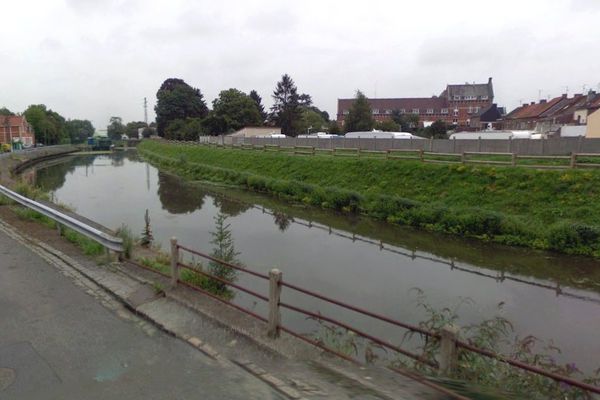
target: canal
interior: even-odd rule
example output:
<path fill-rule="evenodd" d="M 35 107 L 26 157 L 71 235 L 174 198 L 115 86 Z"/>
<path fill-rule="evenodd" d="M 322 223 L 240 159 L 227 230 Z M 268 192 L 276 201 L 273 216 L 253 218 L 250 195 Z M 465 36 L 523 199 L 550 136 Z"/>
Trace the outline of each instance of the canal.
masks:
<path fill-rule="evenodd" d="M 600 263 L 594 260 L 502 246 L 429 233 L 382 223 L 366 218 L 344 215 L 280 202 L 267 196 L 219 186 L 185 182 L 146 163 L 133 152 L 96 156 L 75 156 L 40 165 L 28 172 L 38 185 L 52 193 L 54 200 L 74 207 L 78 213 L 113 229 L 124 223 L 136 234 L 141 234 L 144 226 L 144 213 L 148 210 L 155 241 L 167 250 L 169 237 L 176 236 L 183 245 L 210 253 L 215 214 L 227 214 L 240 261 L 251 269 L 264 272 L 274 267 L 282 269 L 284 280 L 414 325 L 427 318 L 426 310 L 418 305 L 418 292 L 422 291 L 427 302 L 437 309 L 447 307 L 457 311 L 460 326 L 478 323 L 500 314 L 513 324 L 515 336 L 534 335 L 561 348 L 563 355 L 557 359 L 573 362 L 582 370 L 591 371 L 600 366 Z M 394 343 L 401 343 L 404 332 L 304 297 L 284 291 L 284 299 L 362 327 Z M 306 332 L 316 329 L 315 324 L 302 316 L 285 312 L 284 324 Z M 265 306 L 237 293 L 236 301 L 265 314 Z M 246 276 L 239 276 L 239 282 L 266 293 L 266 285 Z"/>

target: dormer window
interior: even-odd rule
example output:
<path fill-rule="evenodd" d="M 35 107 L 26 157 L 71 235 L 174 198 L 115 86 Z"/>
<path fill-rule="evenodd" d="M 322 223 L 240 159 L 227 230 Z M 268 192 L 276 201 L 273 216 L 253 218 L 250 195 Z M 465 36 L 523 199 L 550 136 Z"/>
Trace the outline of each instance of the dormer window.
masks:
<path fill-rule="evenodd" d="M 456 95 L 453 97 L 455 101 L 457 101 L 461 100 L 461 97 L 457 95 Z"/>
<path fill-rule="evenodd" d="M 415 114 L 419 114 L 420 110 L 418 108 L 414 108 L 413 110 L 412 108 L 412 113 Z"/>
<path fill-rule="evenodd" d="M 373 109 L 372 112 L 372 114 L 376 115 L 379 114 L 379 109 Z"/>
<path fill-rule="evenodd" d="M 434 109 L 427 109 L 427 114 L 433 114 L 434 113 Z"/>
<path fill-rule="evenodd" d="M 441 114 L 448 114 L 448 108 L 442 108 L 441 110 Z"/>

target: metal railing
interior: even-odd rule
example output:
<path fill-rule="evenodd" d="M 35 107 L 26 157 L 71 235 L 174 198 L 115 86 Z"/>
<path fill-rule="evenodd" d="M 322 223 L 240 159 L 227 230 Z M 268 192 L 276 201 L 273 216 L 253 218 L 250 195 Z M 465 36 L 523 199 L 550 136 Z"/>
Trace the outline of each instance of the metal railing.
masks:
<path fill-rule="evenodd" d="M 51 219 L 61 226 L 65 226 L 99 243 L 104 247 L 119 254 L 123 252 L 123 239 L 113 236 L 60 211 L 43 204 L 30 199 L 15 192 L 1 185 L 0 186 L 0 194 L 20 204 L 45 216 Z"/>
<path fill-rule="evenodd" d="M 287 309 L 305 315 L 316 320 L 333 324 L 379 345 L 415 360 L 434 369 L 438 369 L 444 375 L 450 375 L 457 369 L 459 350 L 472 352 L 511 366 L 591 393 L 600 394 L 599 387 L 531 365 L 473 345 L 468 341 L 460 340 L 458 327 L 449 324 L 438 331 L 434 331 L 393 319 L 329 297 L 284 281 L 281 272 L 276 269 L 271 270 L 268 275 L 257 272 L 244 267 L 227 262 L 179 244 L 176 238 L 171 238 L 171 272 L 170 276 L 172 288 L 182 284 L 230 306 L 267 324 L 267 334 L 273 338 L 279 337 L 281 330 L 314 346 L 354 363 L 359 363 L 356 359 L 326 346 L 323 342 L 313 339 L 286 326 L 281 321 L 281 309 Z M 349 325 L 334 318 L 281 301 L 282 288 L 287 288 L 310 297 L 371 318 L 418 334 L 427 340 L 438 340 L 440 344 L 438 359 L 430 359 L 402 348 Z M 182 268 L 242 291 L 268 304 L 268 315 L 264 316 L 190 283 L 181 280 L 180 273 Z M 199 268 L 181 262 L 181 250 L 223 266 L 246 273 L 269 283 L 269 292 L 267 296 L 206 272 Z"/>

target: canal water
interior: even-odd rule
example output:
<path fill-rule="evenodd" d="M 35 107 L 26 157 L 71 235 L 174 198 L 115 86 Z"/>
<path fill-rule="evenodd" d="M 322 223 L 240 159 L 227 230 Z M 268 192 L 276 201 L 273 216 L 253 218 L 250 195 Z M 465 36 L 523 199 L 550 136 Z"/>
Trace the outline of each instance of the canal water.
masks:
<path fill-rule="evenodd" d="M 155 241 L 167 250 L 169 238 L 175 236 L 184 245 L 210 254 L 214 218 L 219 212 L 227 214 L 239 260 L 251 269 L 265 273 L 275 267 L 283 271 L 284 280 L 399 320 L 415 324 L 427 318 L 427 311 L 417 303 L 420 290 L 427 302 L 437 309 L 449 308 L 457 312 L 460 326 L 475 324 L 498 315 L 508 319 L 514 327 L 513 336 L 533 335 L 559 347 L 563 354 L 556 359 L 575 363 L 581 370 L 590 371 L 600 366 L 600 263 L 594 260 L 501 246 L 439 235 L 387 224 L 356 216 L 349 216 L 281 202 L 269 197 L 236 189 L 187 182 L 159 170 L 140 159 L 135 152 L 95 156 L 76 156 L 40 165 L 29 173 L 41 187 L 52 192 L 54 200 L 74 207 L 78 213 L 113 229 L 124 223 L 136 234 L 141 234 L 144 226 L 144 213 L 148 210 Z M 354 314 L 284 289 L 283 300 L 341 319 L 397 344 L 402 341 L 404 331 Z M 306 333 L 316 329 L 315 323 L 298 314 L 284 312 L 283 324 Z M 240 293 L 234 300 L 266 316 L 266 306 Z M 267 294 L 267 285 L 242 273 L 239 282 Z"/>

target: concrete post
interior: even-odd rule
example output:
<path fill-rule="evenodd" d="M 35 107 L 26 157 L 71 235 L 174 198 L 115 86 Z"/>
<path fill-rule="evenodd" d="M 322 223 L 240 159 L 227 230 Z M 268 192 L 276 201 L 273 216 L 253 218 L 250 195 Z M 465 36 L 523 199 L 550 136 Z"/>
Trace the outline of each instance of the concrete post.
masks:
<path fill-rule="evenodd" d="M 478 152 L 481 152 L 482 148 L 482 141 L 481 136 L 479 136 L 478 141 Z"/>
<path fill-rule="evenodd" d="M 272 338 L 279 338 L 280 330 L 281 317 L 279 303 L 280 303 L 281 289 L 282 273 L 277 269 L 271 269 L 269 272 L 269 312 L 267 332 L 268 336 Z"/>
<path fill-rule="evenodd" d="M 420 149 L 419 152 L 419 158 L 421 162 L 424 162 L 424 150 Z"/>
<path fill-rule="evenodd" d="M 458 354 L 456 342 L 458 340 L 459 328 L 451 323 L 443 327 L 440 332 L 441 336 L 440 343 L 440 352 L 439 369 L 441 374 L 445 376 L 452 376 L 452 375 L 456 369 L 458 361 Z"/>
<path fill-rule="evenodd" d="M 179 268 L 178 264 L 179 260 L 179 250 L 176 236 L 170 239 L 171 247 L 171 286 L 176 287 L 178 283 L 179 277 Z"/>
<path fill-rule="evenodd" d="M 577 153 L 573 152 L 571 154 L 570 164 L 570 168 L 576 168 L 577 162 Z"/>

